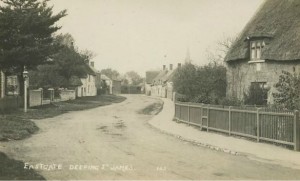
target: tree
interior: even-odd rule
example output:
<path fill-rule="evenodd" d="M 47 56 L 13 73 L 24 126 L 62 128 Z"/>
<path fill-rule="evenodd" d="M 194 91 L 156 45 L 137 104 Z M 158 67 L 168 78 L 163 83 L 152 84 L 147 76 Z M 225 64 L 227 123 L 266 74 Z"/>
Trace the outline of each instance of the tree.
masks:
<path fill-rule="evenodd" d="M 137 85 L 141 84 L 144 80 L 137 72 L 133 71 L 130 71 L 126 73 L 125 76 L 125 80 L 127 81 L 124 81 L 131 85 Z"/>
<path fill-rule="evenodd" d="M 225 37 L 225 35 L 222 39 L 216 42 L 215 48 L 211 49 L 207 49 L 206 52 L 206 56 L 210 63 L 211 62 L 215 62 L 220 63 L 222 64 L 224 61 L 224 59 L 232 44 L 236 41 L 237 37 L 233 36 L 231 36 Z"/>
<path fill-rule="evenodd" d="M 298 109 L 299 111 L 300 107 L 300 74 L 292 73 L 286 71 L 282 71 L 282 73 L 279 77 L 279 81 L 276 83 L 274 87 L 276 88 L 277 92 L 273 94 L 275 104 L 291 110 Z"/>
<path fill-rule="evenodd" d="M 189 98 L 195 97 L 198 91 L 197 88 L 196 81 L 197 67 L 194 65 L 190 63 L 185 63 L 187 64 L 182 65 L 182 67 L 176 70 L 176 71 L 173 78 L 173 82 L 174 90 L 179 93 L 185 95 Z"/>
<path fill-rule="evenodd" d="M 101 70 L 101 74 L 103 74 L 107 76 L 111 79 L 116 79 L 120 77 L 120 73 L 117 71 L 110 68 L 105 69 Z"/>
<path fill-rule="evenodd" d="M 51 61 L 47 62 L 47 64 L 42 65 L 38 66 L 38 69 L 31 74 L 39 77 L 39 79 L 35 79 L 35 76 L 31 76 L 30 79 L 34 78 L 30 81 L 32 86 L 45 87 L 70 87 L 79 86 L 78 79 L 87 75 L 91 71 L 89 67 L 86 62 L 90 61 L 89 60 L 89 56 L 79 53 L 74 47 L 74 38 L 69 34 L 59 34 L 55 39 L 55 47 L 59 47 L 59 51 L 54 55 L 52 57 Z"/>
<path fill-rule="evenodd" d="M 68 80 L 64 77 L 59 74 L 57 65 L 43 64 L 45 65 L 40 65 L 38 66 L 36 71 L 30 71 L 29 75 L 30 79 L 30 86 L 35 89 L 40 88 L 58 88 L 63 86 L 64 85 L 68 85 Z"/>
<path fill-rule="evenodd" d="M 53 33 L 54 33 L 61 28 L 54 24 L 66 15 L 66 10 L 64 10 L 55 15 L 53 15 L 52 7 L 47 7 L 47 0 L 40 1 L 38 0 L 3 0 L 3 5 L 0 6 L 0 62 L 1 68 L 6 74 L 12 73 L 17 74 L 20 82 L 23 82 L 22 72 L 24 71 L 24 65 L 28 69 L 32 69 L 46 62 L 55 51 L 53 44 Z M 23 89 L 21 86 L 21 93 Z M 23 86 L 23 83 L 19 84 Z"/>
<path fill-rule="evenodd" d="M 210 63 L 204 66 L 198 68 L 197 72 L 197 76 L 195 77 L 198 91 L 198 100 L 195 101 L 198 102 L 204 102 L 200 99 L 208 98 L 210 99 L 208 102 L 215 104 L 219 104 L 219 100 L 225 97 L 226 95 L 226 85 L 227 87 L 226 78 L 226 68 L 222 65 L 215 62 L 214 63 Z"/>
<path fill-rule="evenodd" d="M 175 91 L 186 96 L 189 101 L 205 103 L 214 104 L 219 104 L 220 100 L 224 98 L 226 94 L 226 68 L 219 64 L 215 63 L 211 63 L 207 65 L 203 66 L 196 66 L 190 63 L 185 63 L 181 68 L 176 70 L 173 80 L 173 84 Z"/>

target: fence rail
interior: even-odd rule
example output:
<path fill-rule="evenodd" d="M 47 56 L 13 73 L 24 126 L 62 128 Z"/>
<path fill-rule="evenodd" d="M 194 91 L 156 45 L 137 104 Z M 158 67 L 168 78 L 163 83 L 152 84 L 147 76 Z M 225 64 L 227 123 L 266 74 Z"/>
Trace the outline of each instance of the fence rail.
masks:
<path fill-rule="evenodd" d="M 292 112 L 288 111 L 280 111 L 268 110 L 263 108 L 249 109 L 244 109 L 233 107 L 221 107 L 202 104 L 175 102 L 175 119 L 182 122 L 200 127 L 201 130 L 206 129 L 206 131 L 211 130 L 226 133 L 230 135 L 237 135 L 254 139 L 258 141 L 265 141 L 287 145 L 293 146 L 295 150 L 300 151 L 300 129 L 299 112 L 297 111 Z"/>

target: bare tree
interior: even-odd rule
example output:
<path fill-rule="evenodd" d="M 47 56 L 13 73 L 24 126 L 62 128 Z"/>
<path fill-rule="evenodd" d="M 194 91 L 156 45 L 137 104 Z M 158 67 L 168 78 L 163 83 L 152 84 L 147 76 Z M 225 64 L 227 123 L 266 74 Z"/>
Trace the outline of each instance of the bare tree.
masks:
<path fill-rule="evenodd" d="M 215 47 L 206 50 L 206 55 L 207 59 L 211 62 L 221 63 L 222 64 L 226 55 L 229 50 L 231 46 L 235 41 L 237 37 L 238 36 L 223 36 L 223 38 L 221 40 L 217 41 Z"/>

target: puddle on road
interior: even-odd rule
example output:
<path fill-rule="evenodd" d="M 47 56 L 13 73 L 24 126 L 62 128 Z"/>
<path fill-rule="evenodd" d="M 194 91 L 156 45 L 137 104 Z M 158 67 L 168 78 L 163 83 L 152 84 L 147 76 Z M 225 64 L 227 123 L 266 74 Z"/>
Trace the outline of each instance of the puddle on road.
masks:
<path fill-rule="evenodd" d="M 124 122 L 122 121 L 124 120 L 120 120 L 116 123 L 114 123 L 114 127 L 120 129 L 126 128 L 126 126 Z"/>
<path fill-rule="evenodd" d="M 222 173 L 213 173 L 213 175 L 218 176 L 224 176 L 226 174 Z"/>
<path fill-rule="evenodd" d="M 117 136 L 122 136 L 124 134 L 116 133 L 110 133 L 110 135 Z"/>
<path fill-rule="evenodd" d="M 95 129 L 102 131 L 101 132 L 107 135 L 111 135 L 113 138 L 116 137 L 121 137 L 123 136 L 122 132 L 119 131 L 119 130 L 123 131 L 122 130 L 127 127 L 126 126 L 123 120 L 118 120 L 118 122 L 114 123 L 112 123 L 112 126 L 100 126 Z"/>
<path fill-rule="evenodd" d="M 100 130 L 98 129 L 102 130 L 106 130 L 107 128 L 107 126 L 100 126 L 102 127 L 98 127 L 97 130 Z"/>

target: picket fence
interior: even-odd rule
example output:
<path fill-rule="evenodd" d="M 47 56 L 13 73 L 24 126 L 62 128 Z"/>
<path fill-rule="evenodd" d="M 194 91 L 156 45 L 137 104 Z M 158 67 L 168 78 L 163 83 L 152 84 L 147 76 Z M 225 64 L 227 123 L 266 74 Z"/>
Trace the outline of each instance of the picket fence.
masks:
<path fill-rule="evenodd" d="M 210 130 L 226 133 L 230 135 L 236 135 L 254 139 L 258 141 L 264 141 L 286 145 L 292 146 L 296 151 L 300 151 L 300 130 L 299 111 L 288 111 L 270 110 L 263 108 L 251 108 L 231 107 L 215 106 L 211 105 L 180 102 L 175 102 L 175 119 L 188 124 L 198 126 L 203 130 L 209 131 Z"/>

